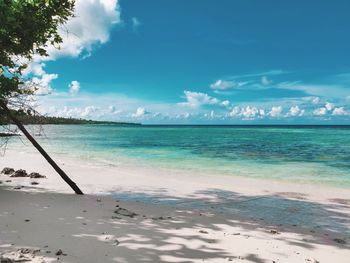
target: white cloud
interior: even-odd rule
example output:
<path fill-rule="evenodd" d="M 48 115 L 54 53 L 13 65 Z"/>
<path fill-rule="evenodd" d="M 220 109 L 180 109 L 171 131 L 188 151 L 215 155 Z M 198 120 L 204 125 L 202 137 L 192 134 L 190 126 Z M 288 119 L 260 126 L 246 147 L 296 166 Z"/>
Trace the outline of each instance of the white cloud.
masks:
<path fill-rule="evenodd" d="M 320 98 L 319 97 L 315 97 L 311 99 L 311 102 L 314 104 L 318 104 L 320 102 Z"/>
<path fill-rule="evenodd" d="M 221 101 L 216 98 L 212 97 L 205 93 L 188 91 L 184 91 L 185 97 L 187 101 L 185 102 L 179 103 L 179 105 L 183 106 L 187 106 L 193 108 L 197 108 L 203 105 L 213 105 L 221 103 L 219 102 Z"/>
<path fill-rule="evenodd" d="M 274 106 L 270 109 L 272 110 L 267 114 L 270 116 L 274 118 L 280 117 L 281 114 L 283 109 L 282 108 L 281 106 Z"/>
<path fill-rule="evenodd" d="M 116 115 L 122 113 L 122 110 L 117 110 L 117 109 L 114 105 L 110 105 L 108 108 L 108 113 L 113 114 L 111 115 Z"/>
<path fill-rule="evenodd" d="M 37 85 L 38 90 L 35 94 L 42 95 L 51 93 L 52 89 L 49 84 L 51 80 L 57 78 L 58 74 L 47 74 L 44 69 L 45 65 L 44 61 L 52 61 L 62 57 L 68 57 L 89 56 L 96 46 L 106 43 L 109 39 L 111 30 L 113 26 L 121 22 L 120 15 L 120 9 L 118 4 L 118 0 L 76 0 L 75 3 L 74 17 L 70 18 L 67 23 L 61 26 L 58 31 L 64 42 L 60 44 L 60 48 L 50 45 L 47 47 L 48 57 L 42 57 L 37 54 L 34 55 L 32 61 L 29 62 L 27 59 L 21 58 L 20 64 L 28 64 L 28 67 L 24 71 L 24 76 L 32 75 L 35 76 L 31 82 Z M 25 85 L 29 85 L 28 81 Z"/>
<path fill-rule="evenodd" d="M 272 84 L 272 81 L 270 79 L 269 80 L 267 76 L 263 76 L 262 75 L 261 80 L 262 85 L 267 86 Z"/>
<path fill-rule="evenodd" d="M 134 17 L 133 16 L 131 20 L 132 24 L 132 27 L 134 31 L 137 31 L 138 29 L 142 24 L 138 18 Z"/>
<path fill-rule="evenodd" d="M 216 118 L 215 112 L 213 111 L 214 110 L 210 111 L 210 113 L 206 113 L 203 115 L 205 118 L 209 118 L 212 119 Z"/>
<path fill-rule="evenodd" d="M 72 81 L 69 85 L 69 92 L 72 96 L 73 95 L 77 94 L 80 90 L 80 83 L 77 81 L 76 80 Z"/>
<path fill-rule="evenodd" d="M 327 110 L 327 111 L 331 111 L 334 107 L 334 105 L 332 103 L 326 102 L 325 107 Z"/>
<path fill-rule="evenodd" d="M 241 115 L 242 115 L 244 119 L 251 119 L 256 117 L 259 113 L 259 112 L 258 108 L 254 107 L 246 106 L 248 107 L 242 108 Z"/>
<path fill-rule="evenodd" d="M 228 114 L 228 116 L 233 117 L 242 117 L 243 120 L 252 120 L 256 118 L 260 118 L 264 116 L 265 115 L 265 111 L 262 109 L 258 109 L 258 108 L 254 106 L 250 106 L 242 107 L 236 106 L 232 108 L 232 109 Z"/>
<path fill-rule="evenodd" d="M 35 92 L 36 95 L 47 95 L 51 93 L 52 93 L 53 89 L 52 90 L 51 84 L 52 80 L 59 78 L 57 74 L 48 74 L 44 73 L 41 77 L 34 77 L 30 80 L 32 81 L 27 81 L 25 85 L 32 87 L 36 89 Z"/>
<path fill-rule="evenodd" d="M 350 115 L 350 113 L 344 110 L 344 107 L 337 107 L 336 109 L 335 107 L 332 113 L 332 115 L 339 116 L 341 116 Z"/>
<path fill-rule="evenodd" d="M 94 114 L 95 113 L 99 111 L 100 109 L 98 107 L 92 106 L 87 106 L 89 107 L 85 107 L 82 112 L 81 115 L 83 117 L 92 117 Z"/>
<path fill-rule="evenodd" d="M 26 76 L 30 74 L 32 74 L 36 76 L 41 76 L 46 73 L 43 68 L 45 67 L 45 63 L 37 62 L 34 61 L 29 63 L 27 61 L 23 61 L 23 64 L 27 63 L 27 68 L 23 71 L 23 75 Z"/>
<path fill-rule="evenodd" d="M 218 80 L 214 83 L 210 85 L 210 88 L 214 90 L 225 90 L 237 87 L 239 84 L 233 81 L 225 80 L 220 80 L 222 79 Z"/>
<path fill-rule="evenodd" d="M 326 115 L 327 111 L 328 110 L 324 107 L 323 107 L 316 109 L 313 111 L 313 115 L 319 116 L 323 116 Z"/>
<path fill-rule="evenodd" d="M 50 60 L 54 60 L 61 56 L 77 57 L 83 53 L 88 56 L 91 53 L 94 46 L 105 43 L 109 40 L 111 28 L 116 24 L 121 22 L 120 17 L 120 12 L 118 2 L 117 0 L 77 0 L 75 6 L 74 17 L 69 19 L 69 20 L 64 26 L 60 28 L 59 33 L 63 39 L 63 43 L 60 44 L 60 50 L 52 46 L 49 46 L 48 51 Z"/>
<path fill-rule="evenodd" d="M 140 118 L 145 116 L 146 115 L 150 113 L 146 111 L 145 108 L 141 107 L 140 107 L 138 108 L 137 108 L 136 112 L 132 114 L 132 117 L 135 118 Z"/>
<path fill-rule="evenodd" d="M 241 111 L 240 107 L 236 106 L 232 108 L 232 109 L 228 114 L 229 116 L 234 117 L 239 116 Z"/>
<path fill-rule="evenodd" d="M 225 100 L 221 102 L 221 106 L 222 105 L 225 107 L 229 107 L 230 103 L 230 101 L 226 100 Z"/>
<path fill-rule="evenodd" d="M 50 107 L 45 109 L 41 109 L 41 113 L 45 115 L 68 118 L 93 118 L 93 119 L 97 118 L 101 115 L 100 110 L 102 110 L 98 107 L 92 106 L 87 106 L 82 108 L 76 107 L 71 107 L 65 106 L 61 108 L 55 107 Z"/>
<path fill-rule="evenodd" d="M 287 115 L 288 116 L 294 116 L 292 117 L 299 116 L 303 116 L 305 112 L 305 110 L 299 108 L 299 106 L 295 105 L 297 106 L 292 106 L 289 111 Z"/>

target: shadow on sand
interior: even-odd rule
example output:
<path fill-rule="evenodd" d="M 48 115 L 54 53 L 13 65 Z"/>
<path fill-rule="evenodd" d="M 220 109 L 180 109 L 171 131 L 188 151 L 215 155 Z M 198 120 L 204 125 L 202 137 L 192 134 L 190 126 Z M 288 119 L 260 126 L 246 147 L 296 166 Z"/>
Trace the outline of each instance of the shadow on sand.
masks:
<path fill-rule="evenodd" d="M 87 212 L 74 211 L 74 199 L 82 198 L 71 195 L 65 195 L 66 202 L 54 202 L 60 194 L 50 193 L 20 193 L 22 197 L 33 196 L 33 209 L 37 209 L 38 216 L 45 217 L 49 230 L 45 233 L 41 233 L 42 244 L 28 244 L 30 237 L 23 238 L 15 246 L 34 246 L 43 247 L 46 239 L 52 239 L 54 234 L 49 231 L 61 224 L 62 243 L 60 247 L 73 246 L 77 249 L 86 249 L 86 255 L 90 262 L 95 262 L 94 255 L 105 253 L 105 262 L 198 262 L 214 260 L 224 260 L 244 258 L 248 262 L 271 262 L 277 258 L 262 258 L 255 252 L 242 255 L 233 254 L 221 247 L 217 238 L 201 233 L 200 229 L 210 232 L 223 231 L 223 226 L 252 230 L 257 230 L 268 233 L 272 229 L 278 233 L 296 233 L 307 237 L 307 239 L 288 239 L 275 234 L 272 238 L 291 245 L 311 250 L 318 244 L 337 247 L 341 249 L 349 249 L 350 231 L 349 204 L 344 201 L 334 200 L 326 204 L 317 203 L 306 200 L 304 196 L 293 193 L 276 193 L 271 195 L 255 196 L 245 196 L 234 192 L 215 189 L 210 189 L 196 193 L 192 196 L 184 198 L 168 196 L 164 189 L 159 189 L 153 193 L 109 193 L 116 199 L 125 201 L 144 202 L 147 209 L 143 211 L 132 211 L 139 214 L 132 218 L 126 217 L 112 218 L 116 203 L 105 203 L 104 199 L 100 202 L 95 201 L 96 197 L 91 196 L 87 199 L 79 199 L 86 202 L 94 201 L 94 205 L 109 208 L 110 214 L 99 215 L 95 218 Z M 54 218 L 54 213 L 43 214 L 41 204 L 35 202 L 35 196 L 41 200 L 46 199 L 50 207 L 63 214 L 61 219 Z M 154 204 L 167 207 L 168 214 L 154 215 L 151 207 L 146 204 Z M 18 195 L 11 193 L 6 195 L 7 200 L 1 198 L 0 204 L 7 202 L 18 202 Z M 65 227 L 73 224 L 77 224 L 77 220 L 83 220 L 85 224 L 80 224 L 71 234 L 71 229 Z M 76 259 L 71 261 L 66 258 L 65 262 L 82 262 L 87 259 Z M 66 236 L 74 237 L 74 245 L 64 238 Z M 6 235 L 12 229 L 1 229 L 2 235 Z M 215 224 L 210 224 L 210 218 L 216 214 Z M 15 212 L 17 217 L 23 216 L 20 210 Z M 12 216 L 1 211 L 1 217 Z M 346 244 L 340 244 L 339 240 L 345 240 Z M 185 239 L 192 242 L 185 245 Z M 188 228 L 197 230 L 191 232 Z M 191 210 L 190 215 L 187 209 Z"/>

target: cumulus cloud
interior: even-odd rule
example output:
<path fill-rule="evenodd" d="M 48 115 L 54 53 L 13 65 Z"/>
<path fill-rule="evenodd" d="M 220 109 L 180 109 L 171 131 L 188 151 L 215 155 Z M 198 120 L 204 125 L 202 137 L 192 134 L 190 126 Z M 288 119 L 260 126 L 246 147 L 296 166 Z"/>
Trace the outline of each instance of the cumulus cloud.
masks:
<path fill-rule="evenodd" d="M 327 114 L 327 109 L 325 107 L 321 107 L 321 108 L 316 109 L 313 111 L 313 115 L 318 116 L 323 116 Z"/>
<path fill-rule="evenodd" d="M 207 118 L 213 119 L 217 117 L 214 111 L 213 110 L 209 112 L 211 113 L 206 113 L 203 115 L 206 119 Z"/>
<path fill-rule="evenodd" d="M 132 114 L 132 117 L 135 118 L 140 118 L 145 116 L 146 115 L 150 113 L 146 111 L 145 108 L 141 107 L 140 107 L 138 108 L 137 108 L 136 112 Z"/>
<path fill-rule="evenodd" d="M 281 106 L 274 106 L 270 109 L 272 110 L 267 114 L 271 117 L 274 118 L 280 117 L 283 110 Z"/>
<path fill-rule="evenodd" d="M 74 17 L 69 19 L 67 23 L 59 28 L 58 32 L 61 36 L 64 42 L 60 44 L 60 48 L 50 45 L 47 47 L 48 57 L 42 57 L 37 54 L 33 55 L 33 60 L 29 62 L 22 58 L 21 64 L 29 64 L 24 73 L 25 76 L 32 75 L 37 77 L 33 78 L 33 82 L 39 82 L 37 94 L 43 95 L 52 92 L 51 87 L 43 84 L 46 84 L 39 80 L 51 77 L 57 78 L 57 74 L 47 74 L 43 68 L 46 66 L 45 61 L 52 61 L 62 57 L 70 57 L 89 56 L 95 47 L 105 43 L 109 40 L 111 30 L 113 26 L 121 22 L 118 0 L 76 0 L 75 5 Z"/>
<path fill-rule="evenodd" d="M 233 117 L 242 117 L 243 120 L 252 120 L 256 118 L 260 118 L 264 116 L 265 115 L 265 111 L 262 109 L 258 109 L 258 108 L 254 106 L 250 106 L 242 107 L 236 106 L 232 108 L 232 109 L 228 114 L 228 116 Z"/>
<path fill-rule="evenodd" d="M 313 115 L 318 116 L 322 116 L 327 115 L 327 113 L 332 111 L 334 108 L 334 104 L 330 103 L 331 102 L 326 102 L 326 104 L 322 107 L 318 108 L 313 111 Z"/>
<path fill-rule="evenodd" d="M 334 107 L 335 106 L 331 103 L 327 102 L 325 105 L 325 108 L 328 110 L 326 111 L 331 111 Z"/>
<path fill-rule="evenodd" d="M 86 55 L 90 54 L 94 46 L 106 43 L 109 40 L 111 28 L 116 24 L 121 22 L 120 17 L 120 12 L 118 2 L 117 0 L 77 0 L 75 4 L 75 17 L 71 18 L 59 31 L 59 33 L 63 39 L 63 43 L 60 46 L 60 50 L 50 45 L 48 49 L 49 59 L 53 60 L 63 56 L 73 57 L 77 57 L 83 53 Z"/>
<path fill-rule="evenodd" d="M 30 74 L 33 74 L 35 76 L 41 76 L 45 74 L 46 73 L 44 69 L 43 68 L 45 67 L 45 63 L 33 61 L 33 62 L 28 63 L 28 61 L 24 61 L 21 63 L 26 64 L 27 64 L 27 68 L 23 71 L 23 75 L 26 76 Z"/>
<path fill-rule="evenodd" d="M 337 107 L 336 109 L 335 107 L 332 113 L 332 115 L 337 116 L 341 116 L 350 115 L 350 113 L 345 110 L 344 107 Z"/>
<path fill-rule="evenodd" d="M 101 115 L 100 111 L 101 109 L 92 105 L 91 106 L 81 107 L 71 107 L 65 106 L 61 108 L 62 107 L 50 107 L 46 109 L 41 109 L 41 113 L 45 115 L 68 118 L 97 118 Z"/>
<path fill-rule="evenodd" d="M 241 111 L 241 108 L 237 106 L 233 107 L 232 109 L 228 114 L 229 116 L 234 117 L 239 116 Z"/>
<path fill-rule="evenodd" d="M 230 103 L 230 101 L 226 100 L 225 100 L 221 102 L 221 105 L 225 107 L 229 107 Z"/>
<path fill-rule="evenodd" d="M 108 108 L 108 113 L 113 114 L 114 115 L 119 114 L 123 111 L 121 110 L 117 110 L 117 109 L 114 105 L 110 105 Z"/>
<path fill-rule="evenodd" d="M 315 97 L 311 99 L 311 102 L 314 104 L 318 104 L 320 102 L 320 98 L 319 97 Z"/>
<path fill-rule="evenodd" d="M 35 88 L 35 94 L 38 95 L 46 95 L 52 93 L 53 90 L 51 86 L 51 83 L 53 80 L 58 78 L 58 75 L 56 74 L 49 74 L 45 73 L 40 77 L 34 77 L 29 81 L 26 82 L 25 85 Z"/>
<path fill-rule="evenodd" d="M 219 104 L 220 102 L 220 100 L 216 98 L 212 97 L 205 93 L 189 91 L 184 91 L 186 102 L 179 103 L 179 105 L 183 106 L 187 106 L 193 108 L 197 108 L 203 105 L 212 105 Z"/>
<path fill-rule="evenodd" d="M 300 109 L 299 106 L 295 105 L 297 106 L 293 106 L 290 108 L 288 113 L 287 116 L 292 116 L 294 117 L 299 116 L 303 116 L 305 112 L 305 110 L 304 109 Z"/>
<path fill-rule="evenodd" d="M 73 95 L 77 94 L 80 90 L 80 83 L 77 81 L 76 80 L 72 81 L 69 85 L 69 92 L 72 96 Z"/>
<path fill-rule="evenodd" d="M 246 108 L 242 108 L 241 114 L 243 117 L 243 118 L 247 119 L 251 119 L 256 117 L 259 113 L 259 112 L 258 108 L 254 107 L 247 106 Z"/>

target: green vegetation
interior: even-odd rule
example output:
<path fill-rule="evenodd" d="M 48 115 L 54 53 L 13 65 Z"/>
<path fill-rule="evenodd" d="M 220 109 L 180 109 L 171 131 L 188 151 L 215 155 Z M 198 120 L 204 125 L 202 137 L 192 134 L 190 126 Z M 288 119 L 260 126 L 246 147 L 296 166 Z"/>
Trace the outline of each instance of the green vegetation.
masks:
<path fill-rule="evenodd" d="M 7 104 L 9 99 L 17 99 L 19 96 L 34 93 L 36 87 L 30 87 L 23 85 L 22 74 L 23 70 L 27 67 L 27 63 L 31 61 L 34 55 L 48 56 L 47 49 L 48 45 L 53 45 L 58 47 L 62 40 L 61 36 L 57 32 L 58 27 L 66 22 L 69 18 L 73 16 L 74 5 L 74 1 L 70 0 L 0 0 L 0 100 Z"/>
<path fill-rule="evenodd" d="M 105 121 L 97 121 L 84 119 L 68 118 L 56 117 L 52 117 L 37 115 L 31 115 L 30 112 L 25 112 L 21 110 L 16 111 L 11 109 L 11 113 L 24 125 L 35 124 L 45 125 L 46 124 L 70 124 L 74 125 L 91 124 L 99 124 L 114 125 L 131 126 L 142 125 L 138 123 L 119 122 Z M 0 108 L 0 125 L 10 124 L 14 124 L 4 112 Z"/>
<path fill-rule="evenodd" d="M 48 56 L 47 47 L 52 46 L 59 48 L 59 44 L 64 42 L 58 32 L 58 28 L 68 21 L 69 18 L 73 17 L 74 5 L 74 0 L 0 0 L 0 107 L 2 110 L 1 116 L 5 116 L 3 122 L 16 124 L 21 131 L 68 185 L 73 189 L 76 194 L 83 195 L 82 191 L 55 162 L 26 129 L 23 124 L 30 123 L 38 118 L 45 119 L 45 117 L 36 117 L 31 114 L 31 107 L 23 101 L 23 96 L 35 94 L 37 88 L 30 85 L 26 85 L 23 79 L 23 71 L 33 59 L 34 56 Z M 20 109 L 13 113 L 13 108 Z"/>

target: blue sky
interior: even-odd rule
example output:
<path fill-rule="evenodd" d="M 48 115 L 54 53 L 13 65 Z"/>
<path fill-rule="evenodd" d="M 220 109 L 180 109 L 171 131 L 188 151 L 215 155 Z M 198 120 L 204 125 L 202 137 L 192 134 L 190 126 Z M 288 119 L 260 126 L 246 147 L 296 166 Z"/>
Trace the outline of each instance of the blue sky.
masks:
<path fill-rule="evenodd" d="M 52 115 L 141 122 L 146 123 L 220 123 L 224 124 L 241 123 L 328 123 L 350 124 L 350 28 L 350 1 L 314 1 L 222 0 L 218 1 L 194 0 L 120 0 L 77 0 L 76 17 L 66 25 L 72 35 L 64 37 L 65 41 L 60 51 L 52 50 L 48 59 L 37 58 L 30 73 L 40 87 L 38 105 L 42 113 Z"/>

